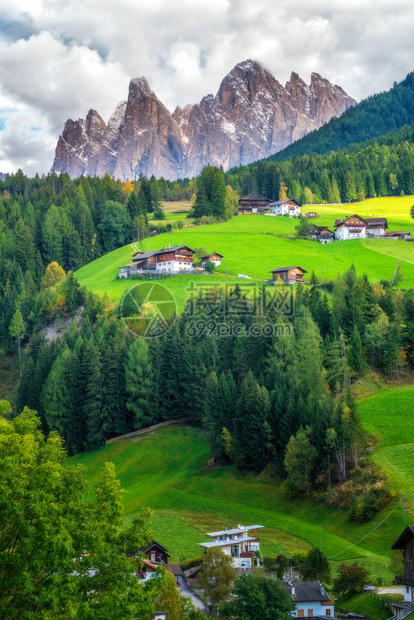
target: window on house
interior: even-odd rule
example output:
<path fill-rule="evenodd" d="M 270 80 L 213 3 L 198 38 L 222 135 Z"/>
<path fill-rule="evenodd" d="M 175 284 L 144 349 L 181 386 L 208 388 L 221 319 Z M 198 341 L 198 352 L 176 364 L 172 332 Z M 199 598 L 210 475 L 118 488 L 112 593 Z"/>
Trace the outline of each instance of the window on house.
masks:
<path fill-rule="evenodd" d="M 239 546 L 237 545 L 232 545 L 231 548 L 231 556 L 234 558 L 238 558 L 239 556 Z"/>
<path fill-rule="evenodd" d="M 258 545 L 256 544 L 251 544 L 251 550 L 253 551 L 257 551 L 258 549 Z"/>
<path fill-rule="evenodd" d="M 313 617 L 313 609 L 309 609 L 308 612 L 308 617 Z"/>
<path fill-rule="evenodd" d="M 326 616 L 331 616 L 331 609 L 327 608 L 329 609 L 326 609 Z"/>
<path fill-rule="evenodd" d="M 302 609 L 298 609 L 297 612 L 297 617 L 304 617 L 304 610 Z"/>

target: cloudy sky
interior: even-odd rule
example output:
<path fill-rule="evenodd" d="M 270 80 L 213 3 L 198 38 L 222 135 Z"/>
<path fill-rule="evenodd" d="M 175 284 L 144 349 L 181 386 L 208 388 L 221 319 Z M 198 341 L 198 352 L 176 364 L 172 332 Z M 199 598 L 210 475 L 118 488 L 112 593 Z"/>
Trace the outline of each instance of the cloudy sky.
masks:
<path fill-rule="evenodd" d="M 9 172 L 22 168 L 27 174 L 46 173 L 52 165 L 55 145 L 66 119 L 84 117 L 90 108 L 96 108 L 106 121 L 119 101 L 126 98 L 129 79 L 144 75 L 157 95 L 171 111 L 178 104 L 194 103 L 210 92 L 216 92 L 223 77 L 237 63 L 248 58 L 262 62 L 283 84 L 294 70 L 308 83 L 311 72 L 315 71 L 342 87 L 357 100 L 388 88 L 414 68 L 414 0 L 243 0 L 0 0 L 0 171 Z"/>

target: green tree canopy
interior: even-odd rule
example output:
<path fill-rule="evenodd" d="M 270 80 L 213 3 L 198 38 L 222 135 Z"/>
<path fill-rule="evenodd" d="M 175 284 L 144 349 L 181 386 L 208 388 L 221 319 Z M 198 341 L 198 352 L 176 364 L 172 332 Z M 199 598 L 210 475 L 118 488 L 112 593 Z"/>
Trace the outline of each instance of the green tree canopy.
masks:
<path fill-rule="evenodd" d="M 127 527 L 123 526 L 122 492 L 115 476 L 113 464 L 106 463 L 95 488 L 94 497 L 90 497 L 84 467 L 66 465 L 60 437 L 52 432 L 47 439 L 39 429 L 39 420 L 35 412 L 27 409 L 11 421 L 3 417 L 11 409 L 3 402 L 0 407 L 0 509 L 0 617 L 9 620 L 58 619 L 129 620 L 133 617 L 149 618 L 154 611 L 154 601 L 159 592 L 162 574 L 144 587 L 135 576 L 139 566 L 139 559 L 126 556 L 127 552 L 138 549 L 151 539 L 148 511 L 142 511 Z"/>
<path fill-rule="evenodd" d="M 255 620 L 259 618 L 265 620 L 287 620 L 291 618 L 291 612 L 295 610 L 295 605 L 292 601 L 288 591 L 281 586 L 281 582 L 275 579 L 271 579 L 259 573 L 253 573 L 249 575 L 243 575 L 236 580 L 233 591 L 237 598 L 233 602 L 228 605 L 231 610 L 231 615 L 239 620 Z"/>

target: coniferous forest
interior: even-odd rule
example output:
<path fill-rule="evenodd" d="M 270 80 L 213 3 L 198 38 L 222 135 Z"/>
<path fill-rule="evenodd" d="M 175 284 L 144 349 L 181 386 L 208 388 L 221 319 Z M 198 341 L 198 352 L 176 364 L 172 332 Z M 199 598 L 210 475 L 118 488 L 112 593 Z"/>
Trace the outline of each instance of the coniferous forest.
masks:
<path fill-rule="evenodd" d="M 363 460 L 366 442 L 349 386 L 371 366 L 391 377 L 398 377 L 404 365 L 412 366 L 414 353 L 412 337 L 414 299 L 412 291 L 394 291 L 387 282 L 373 284 L 350 268 L 345 275 L 321 288 L 313 277 L 311 286 L 297 291 L 295 316 L 287 321 L 282 315 L 259 316 L 238 288 L 231 293 L 239 302 L 238 322 L 248 330 L 252 320 L 279 322 L 283 328 L 273 339 L 264 335 L 216 338 L 210 333 L 192 334 L 193 319 L 188 309 L 163 338 L 146 341 L 135 337 L 118 319 L 117 311 L 108 299 L 102 299 L 81 287 L 72 273 L 83 265 L 120 246 L 147 235 L 152 226 L 148 216 L 161 217 L 160 200 L 194 197 L 193 215 L 224 219 L 233 215 L 226 198 L 254 190 L 276 199 L 282 182 L 286 184 L 290 195 L 306 201 L 353 201 L 372 195 L 414 193 L 412 127 L 407 127 L 376 140 L 336 154 L 299 156 L 288 162 L 262 162 L 224 173 L 219 168 L 207 167 L 199 178 L 173 183 L 153 178 L 125 184 L 108 177 L 70 179 L 66 174 L 29 179 L 20 171 L 1 182 L 0 345 L 4 353 L 18 355 L 21 378 L 16 403 L 18 412 L 27 406 L 39 412 L 44 431 L 58 430 L 70 454 L 99 447 L 106 439 L 178 416 L 208 430 L 212 458 L 234 463 L 241 469 L 261 470 L 271 464 L 283 478 L 287 495 L 327 492 L 333 502 L 348 504 L 329 490 L 337 483 L 343 484 Z M 359 503 L 359 518 L 366 519 L 388 499 L 388 489 L 380 484 Z M 74 321 L 61 339 L 47 342 L 43 331 L 56 317 Z M 378 473 L 370 471 L 373 481 Z"/>

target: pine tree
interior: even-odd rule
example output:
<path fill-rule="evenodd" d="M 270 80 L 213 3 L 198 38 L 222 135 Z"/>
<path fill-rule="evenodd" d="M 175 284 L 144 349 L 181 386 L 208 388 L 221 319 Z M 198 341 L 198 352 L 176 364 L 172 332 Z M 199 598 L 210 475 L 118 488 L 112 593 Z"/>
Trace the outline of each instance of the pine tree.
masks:
<path fill-rule="evenodd" d="M 149 354 L 148 346 L 145 340 L 138 338 L 129 346 L 125 371 L 126 377 L 127 407 L 134 415 L 134 428 L 138 429 L 152 425 L 159 420 L 159 412 L 155 409 L 153 397 L 154 387 L 154 374 Z"/>

